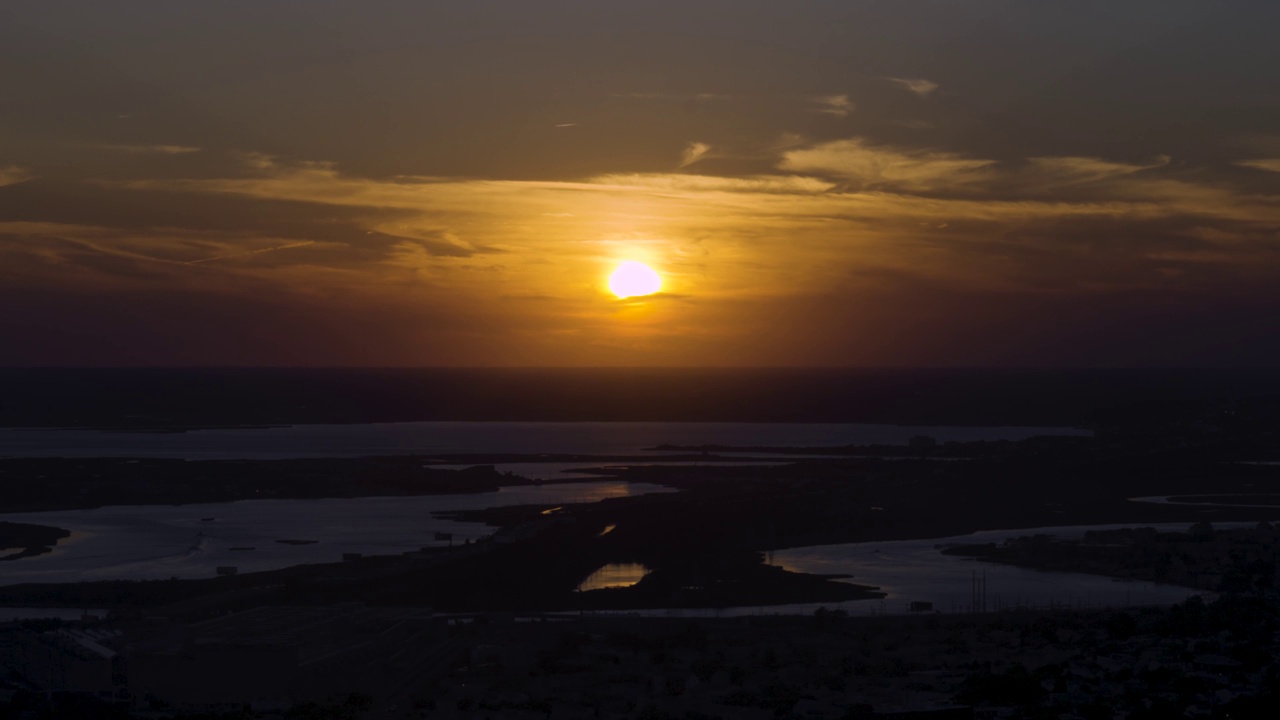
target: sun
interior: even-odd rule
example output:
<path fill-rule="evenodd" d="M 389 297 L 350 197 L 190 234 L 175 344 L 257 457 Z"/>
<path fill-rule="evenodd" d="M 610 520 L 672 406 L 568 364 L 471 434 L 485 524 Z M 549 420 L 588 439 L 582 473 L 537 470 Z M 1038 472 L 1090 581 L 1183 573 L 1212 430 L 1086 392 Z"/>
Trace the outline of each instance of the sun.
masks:
<path fill-rule="evenodd" d="M 659 292 L 662 286 L 662 281 L 658 273 L 645 264 L 635 261 L 624 261 L 616 268 L 609 278 L 609 289 L 620 298 L 624 298 L 649 295 Z"/>

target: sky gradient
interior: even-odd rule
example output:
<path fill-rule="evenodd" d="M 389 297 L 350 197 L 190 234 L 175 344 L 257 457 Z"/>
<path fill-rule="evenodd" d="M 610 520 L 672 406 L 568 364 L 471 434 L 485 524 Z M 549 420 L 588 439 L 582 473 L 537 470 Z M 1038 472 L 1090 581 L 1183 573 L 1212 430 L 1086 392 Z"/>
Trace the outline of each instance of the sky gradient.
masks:
<path fill-rule="evenodd" d="M 1154 366 L 1275 365 L 1280 353 L 1280 3 L 1175 0 L 1045 3 L 986 0 L 897 2 L 717 0 L 686 2 L 183 2 L 5 2 L 0 22 L 0 365 L 327 365 Z M 625 259 L 648 263 L 664 277 L 662 294 L 618 301 L 607 289 L 608 273 Z"/>

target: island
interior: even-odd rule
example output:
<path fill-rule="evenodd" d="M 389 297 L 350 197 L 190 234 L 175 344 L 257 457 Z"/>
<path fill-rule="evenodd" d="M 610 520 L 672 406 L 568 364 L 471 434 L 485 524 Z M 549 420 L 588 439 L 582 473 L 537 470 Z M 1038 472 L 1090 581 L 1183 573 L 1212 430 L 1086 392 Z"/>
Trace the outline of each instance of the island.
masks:
<path fill-rule="evenodd" d="M 39 555 L 50 552 L 59 541 L 70 537 L 71 533 L 66 529 L 31 524 L 0 521 L 0 561 L 14 561 Z"/>

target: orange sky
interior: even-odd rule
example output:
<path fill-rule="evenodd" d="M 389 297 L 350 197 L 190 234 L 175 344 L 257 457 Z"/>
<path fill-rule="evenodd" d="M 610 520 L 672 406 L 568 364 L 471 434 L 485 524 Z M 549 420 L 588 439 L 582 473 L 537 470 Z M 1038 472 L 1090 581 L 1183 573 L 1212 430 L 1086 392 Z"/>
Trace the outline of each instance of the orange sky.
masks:
<path fill-rule="evenodd" d="M 0 28 L 6 101 L 0 111 L 0 333 L 0 365 L 1154 365 L 1273 364 L 1279 342 L 1280 52 L 1270 35 L 1280 12 L 1263 2 L 1220 8 L 1197 2 L 1084 3 L 1064 9 L 1009 2 L 867 2 L 521 3 L 512 1 L 441 5 L 417 3 L 129 3 L 129 11 L 88 3 L 7 7 Z M 624 259 L 646 262 L 664 276 L 661 294 L 619 301 L 606 287 L 609 272 Z"/>

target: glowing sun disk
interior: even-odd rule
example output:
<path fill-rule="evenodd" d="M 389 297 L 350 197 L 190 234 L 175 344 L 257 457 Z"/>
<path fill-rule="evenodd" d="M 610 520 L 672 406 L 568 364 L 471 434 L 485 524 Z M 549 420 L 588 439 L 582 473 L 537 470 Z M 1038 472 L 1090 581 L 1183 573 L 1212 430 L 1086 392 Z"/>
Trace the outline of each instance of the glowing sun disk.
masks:
<path fill-rule="evenodd" d="M 634 261 L 625 261 L 616 268 L 609 279 L 609 289 L 620 298 L 624 298 L 654 294 L 661 289 L 662 283 L 660 276 L 653 269 L 642 263 Z"/>

